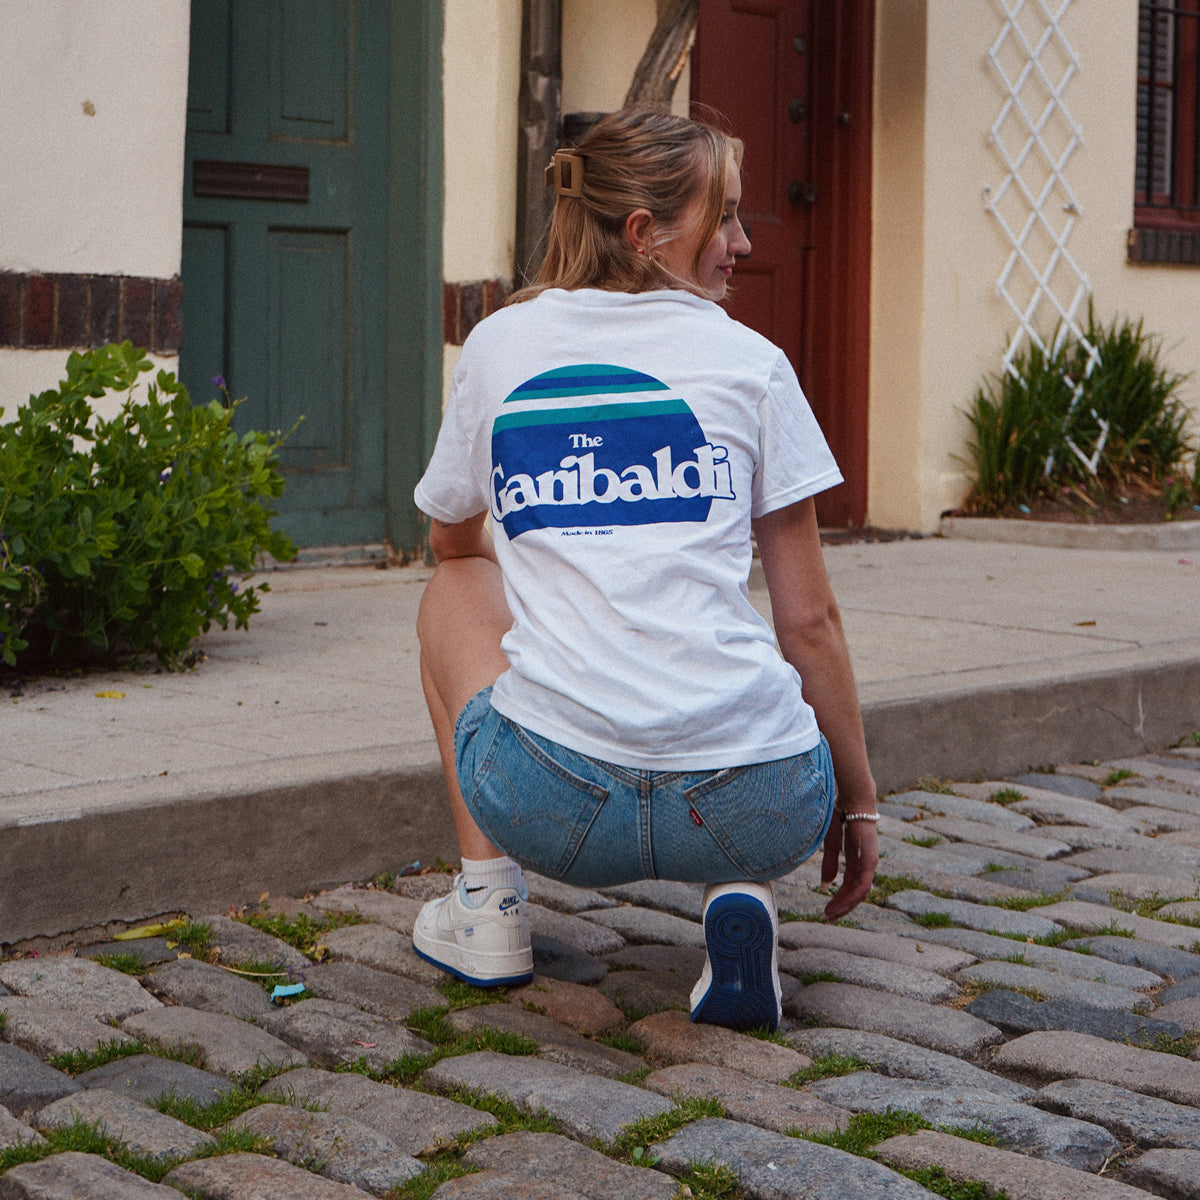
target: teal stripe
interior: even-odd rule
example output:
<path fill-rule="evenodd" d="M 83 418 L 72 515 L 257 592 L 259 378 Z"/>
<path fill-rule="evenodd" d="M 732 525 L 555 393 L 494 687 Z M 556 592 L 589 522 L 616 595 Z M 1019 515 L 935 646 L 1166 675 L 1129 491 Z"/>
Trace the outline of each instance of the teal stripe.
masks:
<path fill-rule="evenodd" d="M 549 398 L 622 392 L 668 390 L 664 383 L 640 371 L 608 364 L 583 364 L 559 368 L 544 372 L 520 385 L 506 397 L 505 403 L 536 398 Z"/>
<path fill-rule="evenodd" d="M 666 415 L 690 414 L 691 410 L 681 397 L 660 401 L 635 404 L 620 404 L 583 406 L 572 409 L 559 409 L 506 414 L 497 418 L 493 425 L 493 434 L 505 429 L 544 425 L 591 423 L 632 418 L 651 418 Z"/>
<path fill-rule="evenodd" d="M 566 385 L 554 387 L 528 387 L 524 385 L 511 393 L 505 399 L 505 403 L 534 399 L 567 397 L 600 393 L 608 394 L 662 390 L 668 390 L 666 385 L 660 382 L 648 380 L 640 380 L 624 384 L 614 383 L 608 378 L 591 377 L 579 377 L 582 381 L 575 385 Z"/>

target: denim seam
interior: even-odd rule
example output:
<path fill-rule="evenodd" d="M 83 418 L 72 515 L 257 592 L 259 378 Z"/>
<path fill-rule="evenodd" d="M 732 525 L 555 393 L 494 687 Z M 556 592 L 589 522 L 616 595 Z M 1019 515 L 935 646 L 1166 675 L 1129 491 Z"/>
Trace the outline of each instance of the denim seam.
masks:
<path fill-rule="evenodd" d="M 597 799 L 603 800 L 608 794 L 608 789 L 583 778 L 557 762 L 532 740 L 522 727 L 502 716 L 502 720 L 521 744 L 542 766 L 556 774 L 564 781 Z"/>
<path fill-rule="evenodd" d="M 554 869 L 555 874 L 561 875 L 567 872 L 578 855 L 589 832 L 598 818 L 609 795 L 609 790 L 579 776 L 557 762 L 532 740 L 522 727 L 502 716 L 502 721 L 525 750 L 543 767 L 584 795 L 595 801 L 585 821 L 576 820 L 569 833 L 561 856 Z"/>

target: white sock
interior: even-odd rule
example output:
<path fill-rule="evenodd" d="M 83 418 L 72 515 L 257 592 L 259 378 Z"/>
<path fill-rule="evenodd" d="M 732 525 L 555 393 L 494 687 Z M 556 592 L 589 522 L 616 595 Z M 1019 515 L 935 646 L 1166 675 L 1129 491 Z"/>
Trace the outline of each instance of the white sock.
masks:
<path fill-rule="evenodd" d="M 495 859 L 474 860 L 463 857 L 461 860 L 464 885 L 468 892 L 509 886 L 520 887 L 524 884 L 523 873 L 519 864 L 506 855 Z"/>

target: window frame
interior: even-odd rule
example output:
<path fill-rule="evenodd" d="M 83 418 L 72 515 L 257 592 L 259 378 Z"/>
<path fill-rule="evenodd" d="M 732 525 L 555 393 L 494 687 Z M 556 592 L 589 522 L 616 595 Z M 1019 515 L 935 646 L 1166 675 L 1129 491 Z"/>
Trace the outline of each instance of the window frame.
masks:
<path fill-rule="evenodd" d="M 1134 234 L 1139 230 L 1175 231 L 1186 234 L 1200 234 L 1200 24 L 1200 0 L 1139 0 L 1139 42 L 1137 88 L 1137 156 L 1134 185 Z M 1160 75 L 1155 60 L 1155 42 L 1161 17 L 1170 19 L 1168 76 Z M 1154 190 L 1158 137 L 1165 137 L 1168 142 L 1162 167 L 1168 174 L 1165 190 Z M 1143 40 L 1148 15 L 1150 19 L 1150 46 L 1143 54 Z M 1168 98 L 1162 110 L 1154 102 L 1155 92 Z"/>

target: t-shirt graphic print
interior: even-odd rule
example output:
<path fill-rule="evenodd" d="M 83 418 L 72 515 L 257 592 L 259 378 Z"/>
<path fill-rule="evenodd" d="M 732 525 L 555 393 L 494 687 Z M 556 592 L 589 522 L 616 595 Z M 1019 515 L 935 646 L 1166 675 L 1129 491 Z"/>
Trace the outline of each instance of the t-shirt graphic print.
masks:
<path fill-rule="evenodd" d="M 727 447 L 709 441 L 687 402 L 661 381 L 634 369 L 606 364 L 583 364 L 546 371 L 524 382 L 505 397 L 491 432 L 492 471 L 489 492 L 490 513 L 511 539 L 538 528 L 572 529 L 707 521 L 713 502 L 735 499 Z"/>

